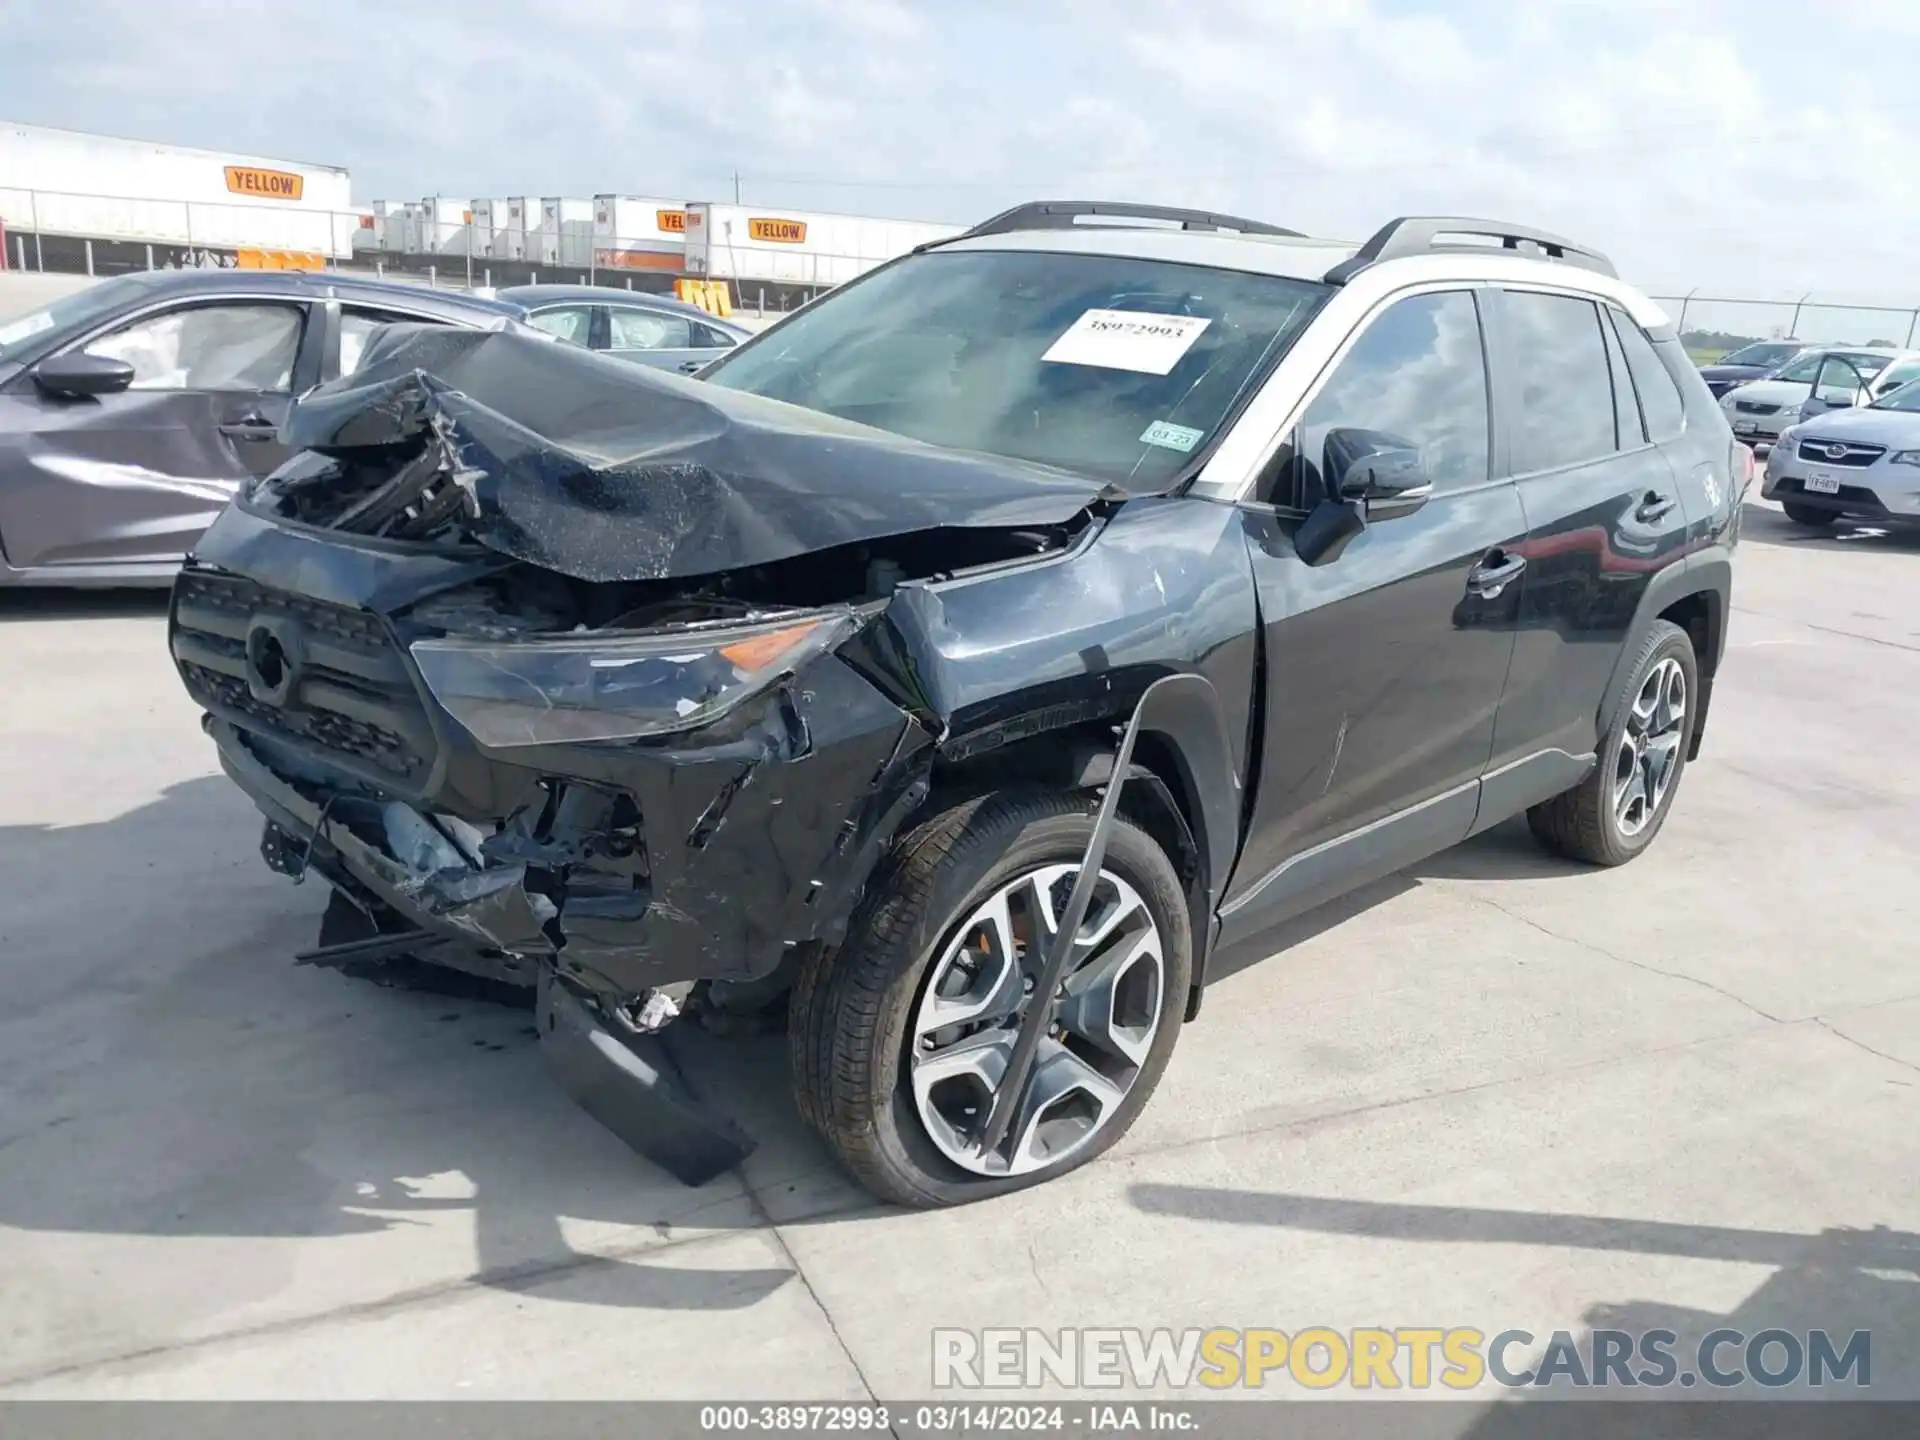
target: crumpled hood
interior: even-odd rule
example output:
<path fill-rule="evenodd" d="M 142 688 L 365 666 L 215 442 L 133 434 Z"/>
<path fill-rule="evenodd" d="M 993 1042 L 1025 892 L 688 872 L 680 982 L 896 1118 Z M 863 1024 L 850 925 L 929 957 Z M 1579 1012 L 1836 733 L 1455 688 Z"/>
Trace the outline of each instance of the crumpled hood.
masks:
<path fill-rule="evenodd" d="M 439 449 L 465 500 L 459 528 L 467 537 L 502 553 L 581 579 L 603 581 L 688 577 L 762 564 L 836 546 L 941 528 L 1010 528 L 1062 524 L 1114 490 L 1098 480 L 1013 461 L 934 447 L 813 411 L 615 360 L 526 334 L 395 324 L 375 333 L 356 372 L 301 399 L 281 433 L 288 445 L 358 468 L 387 465 L 398 475 L 425 444 Z M 308 459 L 309 478 L 284 484 L 325 484 Z"/>

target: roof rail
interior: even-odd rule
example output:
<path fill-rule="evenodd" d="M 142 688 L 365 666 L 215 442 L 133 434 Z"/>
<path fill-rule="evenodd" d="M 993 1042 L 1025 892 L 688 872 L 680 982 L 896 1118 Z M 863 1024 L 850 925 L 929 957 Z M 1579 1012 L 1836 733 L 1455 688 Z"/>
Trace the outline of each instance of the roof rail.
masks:
<path fill-rule="evenodd" d="M 1117 221 L 1140 220 L 1176 223 L 1180 229 L 1194 231 L 1233 231 L 1242 233 L 1305 239 L 1302 232 L 1236 216 L 1169 207 L 1112 202 L 1041 201 L 1021 204 L 979 223 L 957 238 L 972 238 L 1020 231 L 1074 228 L 1081 217 L 1111 217 Z"/>
<path fill-rule="evenodd" d="M 1615 266 L 1603 254 L 1551 233 L 1505 222 L 1465 218 L 1424 216 L 1395 218 L 1375 232 L 1352 257 L 1329 270 L 1323 279 L 1330 284 L 1342 284 L 1371 265 L 1388 260 L 1429 253 L 1483 253 L 1495 247 L 1483 243 L 1490 240 L 1500 242 L 1496 248 L 1564 263 L 1616 278 Z M 1472 242 L 1444 237 L 1475 237 Z"/>

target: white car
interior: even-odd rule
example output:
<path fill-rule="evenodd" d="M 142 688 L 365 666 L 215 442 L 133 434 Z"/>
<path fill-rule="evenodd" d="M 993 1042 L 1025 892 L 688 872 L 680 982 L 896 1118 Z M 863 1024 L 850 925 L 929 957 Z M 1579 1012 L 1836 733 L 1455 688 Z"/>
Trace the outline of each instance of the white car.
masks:
<path fill-rule="evenodd" d="M 1820 528 L 1846 517 L 1903 525 L 1920 524 L 1920 383 L 1919 379 L 1876 398 L 1869 406 L 1825 411 L 1786 428 L 1767 460 L 1762 497 L 1779 501 L 1791 521 Z"/>
<path fill-rule="evenodd" d="M 1819 400 L 1815 413 L 1835 407 L 1842 393 L 1855 396 L 1848 405 L 1883 395 L 1914 379 L 1920 379 L 1920 351 L 1848 346 L 1808 349 L 1770 376 L 1729 390 L 1719 402 L 1737 438 L 1763 452 L 1771 447 L 1784 429 L 1798 421 L 1811 400 Z"/>

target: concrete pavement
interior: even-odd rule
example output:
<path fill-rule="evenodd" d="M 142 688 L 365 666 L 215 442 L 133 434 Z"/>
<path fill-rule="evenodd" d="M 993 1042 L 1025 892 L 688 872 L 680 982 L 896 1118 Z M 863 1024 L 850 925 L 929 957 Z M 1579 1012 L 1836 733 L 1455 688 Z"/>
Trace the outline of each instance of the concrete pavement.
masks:
<path fill-rule="evenodd" d="M 1920 803 L 1912 740 L 1920 702 L 1920 541 L 1849 532 L 1807 539 L 1769 505 L 1750 505 L 1729 651 L 1705 748 L 1654 851 L 1628 868 L 1598 873 L 1551 862 L 1511 825 L 1388 880 L 1277 936 L 1264 964 L 1235 956 L 1133 1135 L 1108 1158 L 1040 1191 L 944 1214 L 883 1211 L 846 1183 L 792 1114 L 778 1042 L 693 1039 L 695 1082 L 763 1140 L 743 1172 L 690 1192 L 630 1154 L 550 1087 L 522 1012 L 294 967 L 325 898 L 263 869 L 255 813 L 223 779 L 166 662 L 159 603 L 0 593 L 0 877 L 0 1397 L 908 1397 L 929 1392 L 932 1327 L 1475 1325 L 1487 1331 L 1616 1328 L 1873 1329 L 1875 1391 L 1920 1395 L 1920 948 L 1913 945 Z"/>

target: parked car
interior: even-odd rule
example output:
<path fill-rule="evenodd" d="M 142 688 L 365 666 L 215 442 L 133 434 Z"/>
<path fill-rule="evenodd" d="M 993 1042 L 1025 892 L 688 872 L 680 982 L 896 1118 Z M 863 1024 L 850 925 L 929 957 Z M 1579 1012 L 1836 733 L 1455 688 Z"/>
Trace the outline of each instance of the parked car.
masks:
<path fill-rule="evenodd" d="M 693 374 L 752 336 L 751 332 L 673 298 L 600 286 L 545 284 L 502 288 L 499 298 L 527 309 L 530 323 L 572 343 L 657 367 Z"/>
<path fill-rule="evenodd" d="M 1832 346 L 1809 348 L 1764 379 L 1739 385 L 1725 392 L 1719 402 L 1736 436 L 1762 453 L 1772 446 L 1783 429 L 1794 423 L 1813 394 L 1816 380 L 1830 359 L 1841 359 L 1866 379 L 1876 394 L 1896 388 L 1920 373 L 1920 352 L 1866 347 Z M 1840 371 L 1825 369 L 1830 385 Z"/>
<path fill-rule="evenodd" d="M 1201 1001 L 1212 958 L 1331 898 L 1523 813 L 1547 849 L 1605 867 L 1646 853 L 1700 747 L 1727 629 L 1738 512 L 1751 469 L 1664 313 L 1590 249 L 1525 227 L 1452 219 L 1396 219 L 1356 249 L 1250 220 L 1154 207 L 1030 203 L 875 269 L 731 352 L 698 383 L 511 334 L 383 330 L 357 373 L 302 400 L 287 429 L 303 453 L 224 512 L 176 583 L 169 644 L 225 769 L 264 813 L 266 863 L 334 886 L 314 962 L 395 954 L 536 988 L 539 1036 L 556 1078 L 607 1126 L 693 1184 L 736 1162 L 751 1142 L 677 1088 L 658 1036 L 682 1012 L 785 1011 L 799 1110 L 873 1193 L 910 1206 L 948 1205 L 1045 1181 L 1101 1154 L 1137 1117 Z"/>
<path fill-rule="evenodd" d="M 353 371 L 371 331 L 394 320 L 473 326 L 509 324 L 520 308 L 430 289 L 329 275 L 195 270 L 145 273 L 104 280 L 0 326 L 0 585 L 128 586 L 169 584 L 184 554 L 245 479 L 264 476 L 293 453 L 276 434 L 297 395 Z"/>
<path fill-rule="evenodd" d="M 1905 526 L 1920 523 L 1920 379 L 1915 379 L 1859 408 L 1836 407 L 1787 428 L 1768 460 L 1761 494 L 1780 502 L 1788 518 L 1807 527 L 1825 527 L 1844 517 Z"/>
<path fill-rule="evenodd" d="M 1716 399 L 1735 386 L 1764 377 L 1787 364 L 1808 347 L 1801 340 L 1759 341 L 1739 348 L 1699 368 L 1701 376 Z"/>
<path fill-rule="evenodd" d="M 1845 353 L 1829 353 L 1824 356 L 1815 372 L 1808 396 L 1793 415 L 1794 421 L 1805 421 L 1833 410 L 1849 409 L 1870 404 L 1878 397 L 1889 395 L 1920 377 L 1920 356 L 1896 360 L 1879 369 Z"/>

